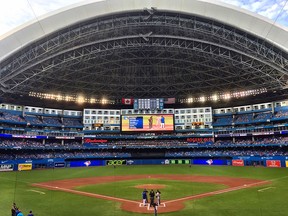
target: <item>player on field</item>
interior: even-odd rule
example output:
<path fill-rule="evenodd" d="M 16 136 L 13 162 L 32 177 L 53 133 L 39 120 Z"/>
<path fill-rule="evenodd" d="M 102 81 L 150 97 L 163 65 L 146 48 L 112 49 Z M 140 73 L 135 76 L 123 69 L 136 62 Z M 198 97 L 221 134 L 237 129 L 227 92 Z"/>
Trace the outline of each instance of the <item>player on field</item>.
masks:
<path fill-rule="evenodd" d="M 147 192 L 148 192 L 145 188 L 142 193 L 142 198 L 143 206 L 146 206 L 146 203 L 148 203 Z"/>
<path fill-rule="evenodd" d="M 158 207 L 161 203 L 161 198 L 160 200 L 161 194 L 161 193 L 157 188 L 156 195 L 156 202 L 158 205 Z"/>

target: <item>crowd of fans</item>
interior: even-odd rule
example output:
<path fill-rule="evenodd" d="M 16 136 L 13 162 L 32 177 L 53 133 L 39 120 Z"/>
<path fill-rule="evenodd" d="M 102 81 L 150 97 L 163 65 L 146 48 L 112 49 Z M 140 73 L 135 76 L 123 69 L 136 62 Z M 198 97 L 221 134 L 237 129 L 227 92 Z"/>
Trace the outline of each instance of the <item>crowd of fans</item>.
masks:
<path fill-rule="evenodd" d="M 140 140 L 124 140 L 126 141 L 120 140 L 122 141 L 118 141 L 111 143 L 110 144 L 110 145 L 117 146 L 125 147 L 145 148 L 149 147 L 150 148 L 161 148 L 166 147 L 164 148 L 176 147 L 180 147 L 187 146 L 187 142 L 182 140 L 144 140 L 146 141 Z"/>
<path fill-rule="evenodd" d="M 131 157 L 130 153 L 140 148 L 149 148 L 154 149 L 161 148 L 168 152 L 166 156 L 192 156 L 202 156 L 209 155 L 214 156 L 219 155 L 223 156 L 240 155 L 286 155 L 286 148 L 280 148 L 284 145 L 288 145 L 288 136 L 280 136 L 278 137 L 270 137 L 260 138 L 253 140 L 248 138 L 244 139 L 230 140 L 230 139 L 205 142 L 193 143 L 193 145 L 185 140 L 177 140 L 173 139 L 169 140 L 120 140 L 95 144 L 91 143 L 88 146 L 80 141 L 72 140 L 63 141 L 57 140 L 16 139 L 2 139 L 0 142 L 0 149 L 4 149 L 0 153 L 0 159 L 6 160 L 15 159 L 32 159 L 55 158 L 87 158 L 94 157 L 98 158 L 113 157 Z M 267 151 L 271 145 L 278 151 Z M 257 148 L 257 150 L 248 150 L 251 148 Z M 234 151 L 230 149 L 234 147 Z M 186 150 L 181 151 L 182 148 Z"/>
<path fill-rule="evenodd" d="M 198 148 L 191 149 L 188 151 L 180 151 L 175 149 L 166 151 L 165 156 L 168 157 L 212 157 L 219 156 L 223 157 L 238 156 L 288 156 L 288 148 L 251 148 L 239 147 L 237 148 L 212 148 L 208 149 Z M 71 158 L 127 158 L 131 157 L 131 152 L 126 150 L 114 152 L 108 151 L 79 150 L 77 151 L 71 151 L 67 152 L 63 151 L 48 151 L 26 152 L 16 151 L 12 153 L 0 153 L 0 160 L 33 159 L 39 159 L 62 158 L 68 159 Z"/>
<path fill-rule="evenodd" d="M 0 114 L 0 120 L 2 120 L 14 122 L 25 122 L 24 118 L 19 115 L 9 112 L 5 111 L 1 111 Z"/>
<path fill-rule="evenodd" d="M 288 115 L 288 110 L 281 110 L 277 112 L 274 117 L 276 118 L 287 117 Z"/>
<path fill-rule="evenodd" d="M 248 114 L 244 115 L 236 115 L 238 116 L 234 119 L 234 123 L 237 123 L 250 122 L 253 120 L 253 115 L 251 114 Z"/>
<path fill-rule="evenodd" d="M 27 123 L 31 125 L 31 124 L 36 125 L 40 125 L 44 123 L 36 116 L 25 116 L 24 118 Z"/>
<path fill-rule="evenodd" d="M 215 119 L 214 125 L 223 124 L 227 124 L 231 125 L 233 123 L 237 124 L 238 123 L 260 122 L 265 122 L 274 118 L 279 118 L 288 117 L 288 110 L 281 110 L 273 114 L 272 112 L 268 112 L 252 114 L 253 113 L 245 114 L 238 114 L 233 116 L 229 116 L 219 117 Z"/>
<path fill-rule="evenodd" d="M 53 140 L 48 140 L 42 141 L 44 140 L 26 139 L 1 139 L 0 142 L 0 147 L 5 148 L 15 148 L 19 149 L 24 148 L 79 148 L 83 147 L 81 141 L 66 141 L 62 143 L 61 140 L 57 141 Z"/>
<path fill-rule="evenodd" d="M 223 157 L 224 156 L 287 156 L 288 154 L 288 153 L 287 149 L 272 149 L 274 150 L 266 149 L 260 149 L 254 150 L 248 149 L 242 148 L 244 149 L 237 149 L 232 150 L 222 149 L 211 149 L 203 150 L 195 149 L 192 151 L 170 151 L 165 154 L 166 157 L 186 157 L 190 156 L 197 157 L 212 157 L 219 156 Z"/>
<path fill-rule="evenodd" d="M 245 139 L 235 140 L 234 142 L 231 140 L 218 140 L 212 144 L 215 146 L 233 145 L 271 145 L 283 145 L 288 144 L 288 137 L 282 137 L 278 136 L 280 137 L 273 137 L 259 138 L 254 140 L 250 139 Z"/>
<path fill-rule="evenodd" d="M 64 159 L 73 158 L 112 158 L 110 157 L 116 158 L 120 158 L 127 157 L 125 158 L 131 157 L 131 153 L 127 152 L 118 152 L 98 151 L 88 150 L 85 150 L 81 151 L 75 151 L 69 152 L 61 151 L 57 152 L 53 151 L 43 151 L 39 152 L 39 151 L 31 153 L 32 152 L 26 153 L 28 152 L 19 152 L 19 151 L 7 154 L 8 153 L 0 153 L 0 159 L 3 160 L 9 160 L 26 159 L 24 160 L 33 159 L 43 159 L 66 158 Z"/>
<path fill-rule="evenodd" d="M 58 127 L 63 127 L 61 126 L 70 127 L 83 127 L 83 125 L 79 119 L 68 118 L 52 117 L 47 117 L 32 115 L 23 115 L 22 112 L 18 111 L 9 111 L 1 110 L 0 113 L 0 120 L 11 122 L 20 123 L 25 123 L 28 125 L 52 125 Z"/>
<path fill-rule="evenodd" d="M 79 119 L 67 118 L 63 118 L 63 125 L 66 126 L 72 126 L 79 127 L 84 125 L 80 122 L 80 121 Z"/>
<path fill-rule="evenodd" d="M 261 121 L 273 118 L 273 116 L 271 112 L 267 112 L 269 113 L 260 113 L 255 115 L 253 121 Z M 276 115 L 275 116 L 276 118 Z"/>
<path fill-rule="evenodd" d="M 252 140 L 251 138 L 241 139 L 237 139 L 233 141 L 232 139 L 225 139 L 217 140 L 213 142 L 212 139 L 208 139 L 205 141 L 197 141 L 197 137 L 191 141 L 188 139 L 169 139 L 137 140 L 132 139 L 118 140 L 107 140 L 103 143 L 86 143 L 82 144 L 82 140 L 67 140 L 63 141 L 59 140 L 55 140 L 21 139 L 0 139 L 0 148 L 13 148 L 17 149 L 38 148 L 46 149 L 53 148 L 73 149 L 77 148 L 82 149 L 92 148 L 94 149 L 99 147 L 104 148 L 165 148 L 178 148 L 196 146 L 200 147 L 211 146 L 219 147 L 224 146 L 243 145 L 247 146 L 260 145 L 288 145 L 288 136 L 282 136 L 274 137 L 270 136 L 272 137 L 259 138 Z"/>
<path fill-rule="evenodd" d="M 48 125 L 52 125 L 57 126 L 59 127 L 63 125 L 60 123 L 60 119 L 59 118 L 51 117 L 43 117 L 43 124 Z"/>
<path fill-rule="evenodd" d="M 0 121 L 3 120 L 12 122 L 25 123 L 29 125 L 52 125 L 58 127 L 84 127 L 80 119 L 74 118 L 51 117 L 35 115 L 26 115 L 19 111 L 14 111 L 0 110 Z M 288 117 L 288 110 L 280 110 L 272 114 L 272 111 L 259 113 L 240 114 L 215 118 L 214 125 L 218 125 L 225 124 L 231 125 L 232 123 L 239 124 L 247 123 L 252 122 L 264 122 L 270 119 Z"/>
<path fill-rule="evenodd" d="M 234 119 L 230 116 L 228 116 L 226 117 L 216 118 L 214 124 L 232 124 L 233 120 Z"/>

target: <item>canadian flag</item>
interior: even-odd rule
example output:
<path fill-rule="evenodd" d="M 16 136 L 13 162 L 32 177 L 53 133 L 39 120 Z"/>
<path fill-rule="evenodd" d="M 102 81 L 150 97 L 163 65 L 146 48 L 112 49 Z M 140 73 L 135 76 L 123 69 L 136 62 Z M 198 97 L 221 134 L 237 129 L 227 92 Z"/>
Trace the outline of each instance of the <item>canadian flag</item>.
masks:
<path fill-rule="evenodd" d="M 133 98 L 122 98 L 122 104 L 128 105 L 132 105 L 133 103 Z"/>

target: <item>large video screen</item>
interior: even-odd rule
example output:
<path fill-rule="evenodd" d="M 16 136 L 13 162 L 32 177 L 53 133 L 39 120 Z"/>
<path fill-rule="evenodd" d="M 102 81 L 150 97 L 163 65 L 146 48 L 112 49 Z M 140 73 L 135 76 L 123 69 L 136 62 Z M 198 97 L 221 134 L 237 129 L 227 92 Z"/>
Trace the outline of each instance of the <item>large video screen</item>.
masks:
<path fill-rule="evenodd" d="M 173 131 L 174 129 L 174 115 L 172 114 L 154 114 L 148 115 L 150 114 L 146 115 L 122 115 L 121 120 L 121 130 L 124 132 L 142 132 L 161 131 Z"/>

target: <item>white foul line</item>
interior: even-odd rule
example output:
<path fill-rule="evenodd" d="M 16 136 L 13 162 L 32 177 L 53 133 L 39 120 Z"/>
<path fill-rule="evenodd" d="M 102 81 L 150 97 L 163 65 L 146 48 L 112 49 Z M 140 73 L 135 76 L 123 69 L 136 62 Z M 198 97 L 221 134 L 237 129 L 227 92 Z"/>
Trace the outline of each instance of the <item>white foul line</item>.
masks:
<path fill-rule="evenodd" d="M 94 197 L 98 198 L 111 200 L 123 202 L 127 202 L 134 203 L 138 204 L 139 202 L 131 200 L 124 199 L 120 198 L 114 197 L 103 195 L 97 194 L 86 192 L 75 190 L 73 190 L 65 188 L 57 187 L 48 185 L 38 184 L 37 183 L 33 185 L 42 187 L 56 189 L 62 191 L 73 193 L 75 194 L 79 194 L 87 196 Z"/>
<path fill-rule="evenodd" d="M 33 189 L 29 190 L 26 191 L 29 191 L 41 194 L 46 194 L 46 193 L 41 191 L 35 190 L 31 190 Z"/>
<path fill-rule="evenodd" d="M 239 186 L 225 189 L 211 192 L 199 194 L 197 195 L 190 196 L 177 199 L 164 202 L 167 203 L 165 204 L 170 203 L 177 202 L 187 200 L 193 199 L 201 197 L 205 197 L 205 196 L 221 194 L 225 193 L 242 189 L 254 186 L 256 185 L 268 183 L 270 181 L 262 181 L 260 182 L 248 184 L 244 184 L 243 186 Z"/>
<path fill-rule="evenodd" d="M 269 187 L 261 189 L 257 190 L 260 192 L 264 192 L 263 191 L 275 188 L 276 187 Z"/>

